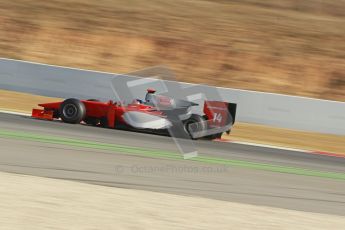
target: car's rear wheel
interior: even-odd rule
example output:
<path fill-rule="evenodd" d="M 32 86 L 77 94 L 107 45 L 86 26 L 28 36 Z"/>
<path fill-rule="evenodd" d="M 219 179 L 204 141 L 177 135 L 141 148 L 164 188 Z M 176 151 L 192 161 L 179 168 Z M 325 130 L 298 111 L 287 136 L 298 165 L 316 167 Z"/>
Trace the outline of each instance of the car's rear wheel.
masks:
<path fill-rule="evenodd" d="M 59 111 L 60 116 L 63 122 L 74 124 L 78 124 L 79 123 L 84 119 L 86 114 L 86 110 L 84 104 L 80 101 L 76 99 L 70 98 L 72 99 L 66 99 L 61 105 Z"/>
<path fill-rule="evenodd" d="M 204 123 L 205 119 L 201 116 L 196 114 L 193 114 L 192 116 L 183 122 L 185 132 L 193 139 L 195 139 L 192 134 L 198 132 L 200 132 L 207 129 L 207 126 L 205 122 Z"/>

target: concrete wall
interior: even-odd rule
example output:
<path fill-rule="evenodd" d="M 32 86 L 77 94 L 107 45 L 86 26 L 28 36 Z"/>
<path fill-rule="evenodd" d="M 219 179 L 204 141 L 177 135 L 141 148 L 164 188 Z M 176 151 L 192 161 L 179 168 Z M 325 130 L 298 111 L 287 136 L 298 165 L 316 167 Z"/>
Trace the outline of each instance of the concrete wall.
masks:
<path fill-rule="evenodd" d="M 231 102 L 238 103 L 238 109 L 237 120 L 244 122 L 268 125 L 285 128 L 334 134 L 345 135 L 345 102 L 339 102 L 275 94 L 250 91 L 226 88 L 216 88 L 222 100 Z M 7 59 L 0 59 L 0 89 L 12 90 L 46 96 L 66 98 L 73 97 L 84 99 L 95 98 L 103 100 L 118 99 L 115 95 L 111 84 L 120 85 L 129 80 L 135 80 L 139 78 L 114 74 L 60 67 L 40 64 Z M 136 98 L 143 98 L 147 87 L 152 87 L 156 88 L 158 92 L 163 91 L 167 86 L 176 89 L 177 82 L 165 81 L 163 85 L 161 81 L 148 80 L 146 84 L 140 84 L 132 89 L 132 96 Z M 202 91 L 211 91 L 216 87 L 204 86 L 199 86 Z M 182 83 L 182 87 L 193 88 L 193 85 Z M 179 93 L 172 90 L 169 94 L 174 94 L 179 97 Z"/>

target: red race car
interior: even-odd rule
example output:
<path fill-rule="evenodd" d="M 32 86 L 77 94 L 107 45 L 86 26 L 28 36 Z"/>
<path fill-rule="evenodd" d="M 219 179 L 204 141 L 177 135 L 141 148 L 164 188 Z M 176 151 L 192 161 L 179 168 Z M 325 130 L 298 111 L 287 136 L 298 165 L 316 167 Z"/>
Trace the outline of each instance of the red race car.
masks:
<path fill-rule="evenodd" d="M 64 123 L 78 124 L 82 122 L 89 125 L 109 128 L 122 129 L 173 135 L 176 137 L 186 137 L 194 139 L 204 138 L 211 139 L 220 138 L 224 131 L 229 133 L 235 121 L 236 111 L 236 104 L 217 101 L 205 101 L 202 114 L 192 113 L 192 107 L 198 104 L 184 100 L 179 100 L 160 95 L 156 95 L 154 89 L 148 89 L 146 96 L 144 101 L 137 99 L 131 103 L 126 105 L 123 103 L 110 101 L 106 102 L 102 102 L 93 99 L 87 100 L 80 100 L 72 98 L 57 102 L 38 104 L 44 109 L 32 109 L 32 117 L 47 120 L 61 119 Z"/>

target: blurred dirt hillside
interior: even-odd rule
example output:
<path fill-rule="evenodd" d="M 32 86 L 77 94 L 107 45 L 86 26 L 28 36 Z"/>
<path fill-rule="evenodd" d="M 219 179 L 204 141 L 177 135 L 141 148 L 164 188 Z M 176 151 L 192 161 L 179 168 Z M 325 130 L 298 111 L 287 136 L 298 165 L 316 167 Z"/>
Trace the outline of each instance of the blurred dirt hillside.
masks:
<path fill-rule="evenodd" d="M 182 81 L 204 83 L 220 86 L 306 96 L 345 101 L 345 0 L 173 0 L 154 0 L 148 1 L 134 0 L 0 0 L 0 56 L 67 66 L 123 73 L 157 65 L 166 65 L 176 71 L 178 79 Z"/>

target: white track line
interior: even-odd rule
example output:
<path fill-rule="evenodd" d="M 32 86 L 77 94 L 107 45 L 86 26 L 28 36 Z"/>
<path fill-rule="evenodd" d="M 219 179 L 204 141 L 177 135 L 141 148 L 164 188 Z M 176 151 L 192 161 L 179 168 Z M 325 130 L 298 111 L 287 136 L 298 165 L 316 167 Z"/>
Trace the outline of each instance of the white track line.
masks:
<path fill-rule="evenodd" d="M 223 142 L 234 143 L 244 145 L 259 147 L 270 148 L 272 148 L 281 150 L 294 151 L 302 152 L 306 150 L 304 150 L 293 148 L 279 146 L 275 146 L 266 144 L 252 143 L 250 142 L 236 141 L 225 139 L 217 139 L 216 142 Z"/>
<path fill-rule="evenodd" d="M 252 143 L 248 142 L 236 141 L 224 139 L 218 139 L 214 141 L 218 142 L 233 143 L 243 145 L 259 147 L 267 148 L 271 149 L 284 150 L 289 151 L 298 152 L 316 155 L 330 156 L 332 157 L 345 158 L 345 154 L 335 153 L 328 152 L 317 150 L 309 150 L 292 148 L 279 146 L 270 145 L 264 144 Z"/>
<path fill-rule="evenodd" d="M 17 112 L 13 111 L 1 110 L 0 108 L 0 113 L 10 114 L 24 116 L 31 116 L 31 114 L 22 112 Z"/>

